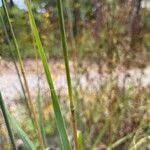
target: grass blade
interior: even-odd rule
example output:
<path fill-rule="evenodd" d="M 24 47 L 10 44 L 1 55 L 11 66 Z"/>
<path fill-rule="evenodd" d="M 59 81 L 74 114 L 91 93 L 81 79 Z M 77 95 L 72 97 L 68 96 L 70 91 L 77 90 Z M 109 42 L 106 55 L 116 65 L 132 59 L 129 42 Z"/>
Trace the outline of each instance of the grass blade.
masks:
<path fill-rule="evenodd" d="M 44 145 L 47 149 L 48 145 L 46 137 L 46 132 L 44 127 L 44 123 L 43 116 L 44 118 L 42 108 L 42 104 L 41 100 L 42 100 L 41 94 L 40 83 L 39 66 L 38 65 L 38 52 L 36 48 L 36 45 L 33 33 L 32 32 L 33 43 L 35 55 L 36 65 L 36 73 L 38 78 L 37 85 L 38 90 L 37 91 L 37 100 L 36 98 L 37 102 L 38 116 L 39 118 L 38 119 L 40 127 L 43 140 L 44 144 Z"/>
<path fill-rule="evenodd" d="M 94 143 L 95 144 L 93 144 L 91 149 L 94 150 L 98 143 L 99 144 L 100 144 L 102 139 L 105 134 L 107 130 L 109 125 L 109 121 L 106 121 L 102 129 L 96 138 L 96 139 Z"/>
<path fill-rule="evenodd" d="M 68 138 L 65 125 L 60 108 L 57 95 L 54 86 L 50 71 L 48 65 L 47 59 L 41 42 L 37 28 L 35 22 L 30 5 L 30 4 L 29 0 L 25 0 L 26 4 L 28 10 L 29 18 L 31 26 L 32 31 L 34 35 L 35 39 L 38 49 L 43 65 L 45 73 L 48 83 L 51 93 L 52 98 L 52 102 L 55 115 L 56 122 L 57 126 L 59 132 L 62 145 L 63 149 L 66 150 L 70 150 L 71 148 Z"/>
<path fill-rule="evenodd" d="M 77 133 L 78 145 L 78 150 L 83 150 L 83 136 L 81 131 L 78 131 Z"/>
<path fill-rule="evenodd" d="M 66 71 L 67 82 L 68 86 L 69 97 L 70 103 L 71 116 L 73 129 L 73 134 L 74 138 L 75 148 L 76 150 L 78 149 L 77 136 L 77 130 L 76 123 L 75 114 L 75 110 L 73 100 L 72 90 L 72 86 L 70 74 L 69 64 L 68 55 L 68 50 L 66 37 L 64 23 L 63 13 L 62 4 L 62 0 L 57 0 L 57 4 L 59 17 L 60 26 L 61 36 L 63 49 L 64 59 Z"/>
<path fill-rule="evenodd" d="M 7 113 L 7 112 L 2 96 L 0 91 L 0 105 L 3 115 L 7 128 L 10 139 L 12 144 L 13 150 L 17 150 L 15 142 L 14 135 L 13 135 L 9 120 Z"/>
<path fill-rule="evenodd" d="M 133 133 L 129 134 L 118 140 L 109 147 L 108 146 L 107 150 L 111 150 L 115 148 L 121 144 L 132 138 L 133 134 L 131 134 Z"/>
<path fill-rule="evenodd" d="M 7 112 L 8 114 L 9 119 L 11 124 L 14 128 L 15 129 L 17 134 L 20 139 L 22 139 L 23 142 L 26 148 L 26 149 L 31 150 L 36 150 L 36 149 L 33 144 L 28 137 L 28 136 L 22 129 L 19 125 L 17 121 L 13 118 L 11 114 Z"/>

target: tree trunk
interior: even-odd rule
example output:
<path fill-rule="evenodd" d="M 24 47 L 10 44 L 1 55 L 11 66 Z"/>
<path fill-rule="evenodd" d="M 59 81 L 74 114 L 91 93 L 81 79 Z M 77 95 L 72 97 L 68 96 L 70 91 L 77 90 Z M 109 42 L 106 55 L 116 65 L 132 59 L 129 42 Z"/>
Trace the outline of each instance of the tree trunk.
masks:
<path fill-rule="evenodd" d="M 133 0 L 133 7 L 129 20 L 129 31 L 130 47 L 131 49 L 135 49 L 136 43 L 137 40 L 138 42 L 139 36 L 140 27 L 139 29 L 140 16 L 139 13 L 141 8 L 141 4 L 142 0 Z"/>
<path fill-rule="evenodd" d="M 95 12 L 95 21 L 96 21 L 93 33 L 94 34 L 94 38 L 97 40 L 99 40 L 100 36 L 99 38 L 100 31 L 102 27 L 102 19 L 103 21 L 102 14 L 102 1 L 100 0 L 93 0 L 93 4 Z"/>
<path fill-rule="evenodd" d="M 80 7 L 79 0 L 73 0 L 73 34 L 75 38 L 77 36 L 79 32 L 79 28 L 80 16 Z"/>
<path fill-rule="evenodd" d="M 14 4 L 13 0 L 10 0 L 9 3 L 11 7 L 15 5 Z"/>

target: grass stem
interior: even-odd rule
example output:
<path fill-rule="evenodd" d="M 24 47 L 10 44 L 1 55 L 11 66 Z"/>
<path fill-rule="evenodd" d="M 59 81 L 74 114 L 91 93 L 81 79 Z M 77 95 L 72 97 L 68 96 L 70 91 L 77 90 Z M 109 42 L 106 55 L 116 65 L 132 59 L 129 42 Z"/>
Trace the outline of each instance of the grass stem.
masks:
<path fill-rule="evenodd" d="M 77 138 L 77 129 L 76 124 L 75 113 L 75 109 L 73 99 L 72 90 L 72 86 L 70 74 L 69 64 L 68 55 L 68 50 L 66 37 L 64 24 L 63 11 L 62 4 L 62 0 L 57 0 L 57 4 L 59 17 L 60 26 L 61 36 L 63 49 L 64 59 L 66 71 L 67 82 L 68 86 L 69 98 L 70 102 L 71 116 L 72 124 L 73 128 L 73 132 L 74 140 L 75 148 L 76 150 L 78 149 Z"/>

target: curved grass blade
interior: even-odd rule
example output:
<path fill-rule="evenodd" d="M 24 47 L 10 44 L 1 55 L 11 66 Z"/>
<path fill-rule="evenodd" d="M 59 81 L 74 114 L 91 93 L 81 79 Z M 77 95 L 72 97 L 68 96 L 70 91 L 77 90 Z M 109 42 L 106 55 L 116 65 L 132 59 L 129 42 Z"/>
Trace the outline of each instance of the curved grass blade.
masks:
<path fill-rule="evenodd" d="M 68 87 L 69 98 L 70 102 L 71 118 L 72 122 L 73 130 L 74 141 L 75 147 L 76 150 L 78 149 L 77 131 L 76 122 L 75 113 L 75 109 L 73 99 L 72 90 L 72 86 L 70 74 L 69 62 L 68 57 L 68 50 L 66 37 L 64 24 L 63 11 L 62 4 L 62 0 L 57 0 L 57 4 L 59 17 L 60 26 L 61 36 L 63 49 L 64 59 L 66 71 L 66 75 Z"/>
<path fill-rule="evenodd" d="M 135 142 L 135 146 L 134 144 L 130 149 L 129 147 L 129 150 L 133 150 L 138 149 L 139 146 L 145 143 L 150 143 L 150 135 L 148 136 L 146 136 L 142 138 L 136 143 Z"/>
<path fill-rule="evenodd" d="M 98 135 L 94 143 L 95 144 L 93 144 L 91 149 L 94 150 L 94 148 L 98 145 L 96 144 L 100 144 L 102 139 L 105 134 L 107 130 L 109 125 L 109 121 L 106 121 L 102 129 Z"/>
<path fill-rule="evenodd" d="M 133 134 L 131 134 L 133 133 L 129 134 L 118 140 L 109 147 L 108 146 L 107 150 L 110 150 L 114 149 L 121 144 L 132 138 Z"/>
<path fill-rule="evenodd" d="M 0 91 L 0 105 L 3 115 L 7 128 L 10 139 L 12 144 L 13 150 L 17 150 L 15 142 L 14 135 L 13 135 L 9 120 L 7 113 L 7 112 L 2 96 Z"/>
<path fill-rule="evenodd" d="M 16 133 L 20 139 L 22 139 L 23 142 L 26 148 L 26 149 L 31 150 L 36 150 L 35 146 L 33 144 L 30 140 L 28 136 L 22 129 L 19 125 L 18 123 L 12 116 L 9 112 L 7 112 L 11 125 L 13 126 L 16 131 Z"/>
<path fill-rule="evenodd" d="M 47 59 L 45 54 L 44 49 L 41 42 L 39 35 L 34 18 L 32 12 L 29 0 L 25 0 L 28 11 L 29 17 L 30 22 L 32 31 L 34 35 L 35 39 L 38 49 L 43 65 L 45 73 L 47 80 L 51 93 L 53 107 L 55 115 L 56 123 L 60 136 L 61 141 L 63 149 L 66 150 L 70 150 L 71 148 L 68 138 L 65 125 L 60 108 L 57 95 L 54 86 L 50 71 L 48 65 Z"/>
<path fill-rule="evenodd" d="M 2 0 L 2 3 L 3 7 L 8 23 L 12 36 L 13 42 L 15 47 L 17 58 L 19 62 L 20 68 L 24 82 L 25 88 L 27 93 L 29 106 L 30 106 L 30 109 L 32 113 L 35 127 L 36 127 L 37 134 L 41 149 L 44 149 L 44 145 L 42 136 L 38 122 L 38 118 L 36 114 L 36 109 L 33 103 L 30 92 L 26 77 L 24 68 L 21 56 L 19 47 L 18 46 L 18 45 L 13 29 L 12 25 L 10 21 L 10 19 L 7 8 L 5 0 Z"/>

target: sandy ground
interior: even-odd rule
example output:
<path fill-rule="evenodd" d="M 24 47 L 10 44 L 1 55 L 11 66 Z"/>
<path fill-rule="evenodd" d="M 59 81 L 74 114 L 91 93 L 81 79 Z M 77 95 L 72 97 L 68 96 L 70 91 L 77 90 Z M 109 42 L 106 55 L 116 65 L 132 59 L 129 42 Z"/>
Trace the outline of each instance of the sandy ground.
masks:
<path fill-rule="evenodd" d="M 150 88 L 150 66 L 148 66 L 142 69 L 142 70 L 138 68 L 134 68 L 126 70 L 126 69 L 119 67 L 114 71 L 113 75 L 106 71 L 102 72 L 104 73 L 99 73 L 99 66 L 96 64 L 87 64 L 85 61 L 80 69 L 80 72 L 76 73 L 72 62 L 70 62 L 71 74 L 72 80 L 74 86 L 76 83 L 76 79 L 79 78 L 79 84 L 84 88 L 89 90 L 89 92 L 93 92 L 93 90 L 99 90 L 100 85 L 107 79 L 113 77 L 115 81 L 117 77 L 117 79 L 119 86 L 123 86 L 124 79 L 127 78 L 127 80 L 126 84 L 133 84 L 136 86 L 140 84 L 145 87 Z M 1 60 L 0 63 L 0 89 L 5 100 L 9 103 L 18 98 L 22 93 L 21 87 L 12 61 L 8 60 Z M 39 60 L 38 62 L 38 66 L 36 61 L 34 60 L 26 60 L 24 63 L 26 74 L 27 79 L 32 96 L 35 97 L 37 89 L 37 84 L 39 83 L 42 91 L 43 93 L 49 91 L 48 87 L 41 62 Z M 53 60 L 49 62 L 49 67 L 52 73 L 52 77 L 54 80 L 54 84 L 57 91 L 62 91 L 60 92 L 66 93 L 67 89 L 67 86 L 65 72 L 65 68 L 63 64 L 63 61 L 59 61 Z M 39 75 L 39 79 L 38 81 L 37 70 L 38 70 Z"/>

